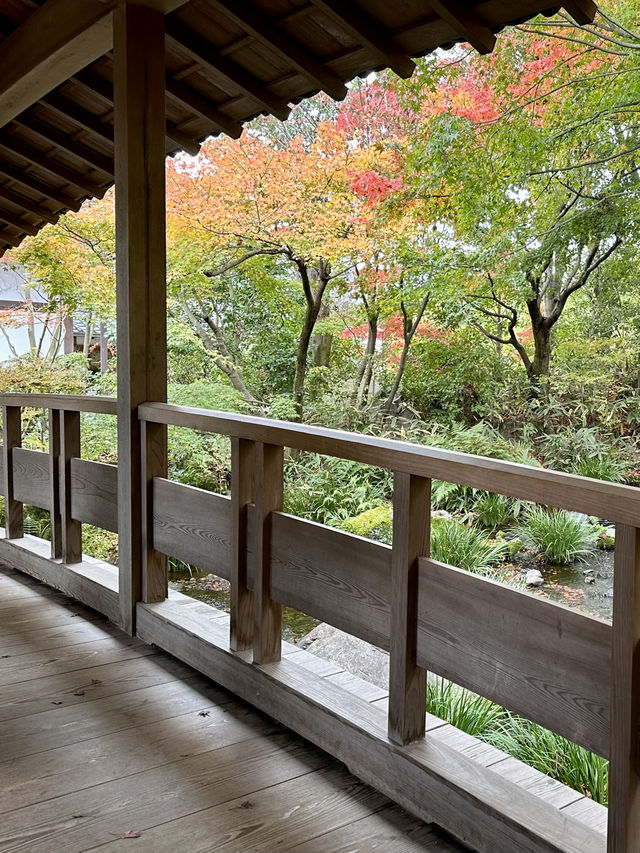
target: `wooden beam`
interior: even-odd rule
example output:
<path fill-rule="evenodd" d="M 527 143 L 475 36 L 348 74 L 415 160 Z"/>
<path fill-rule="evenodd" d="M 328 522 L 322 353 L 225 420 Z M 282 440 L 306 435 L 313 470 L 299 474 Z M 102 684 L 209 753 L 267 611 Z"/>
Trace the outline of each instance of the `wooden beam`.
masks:
<path fill-rule="evenodd" d="M 42 104 L 78 124 L 86 130 L 97 136 L 104 142 L 113 145 L 114 135 L 113 126 L 102 121 L 99 116 L 85 109 L 58 92 L 54 92 L 39 100 Z"/>
<path fill-rule="evenodd" d="M 294 66 L 315 85 L 336 100 L 343 100 L 347 93 L 346 85 L 336 74 L 311 55 L 308 50 L 276 25 L 271 23 L 263 12 L 259 12 L 247 2 L 239 4 L 233 0 L 210 0 L 214 5 L 220 8 L 240 26 L 254 37 Z"/>
<path fill-rule="evenodd" d="M 391 583 L 390 663 L 388 737 L 395 743 L 402 745 L 423 738 L 425 733 L 426 671 L 417 665 L 418 571 L 418 558 L 429 553 L 430 528 L 429 524 L 431 480 L 395 472 L 393 500 L 393 541 Z"/>
<path fill-rule="evenodd" d="M 233 138 L 239 138 L 243 130 L 242 125 L 237 122 L 215 107 L 208 99 L 192 88 L 167 75 L 166 84 L 166 92 L 171 97 L 190 108 L 215 126 L 216 130 L 225 132 Z"/>
<path fill-rule="evenodd" d="M 258 442 L 255 446 L 254 514 L 254 554 L 253 577 L 254 627 L 253 661 L 257 664 L 264 664 L 280 660 L 282 637 L 282 605 L 271 598 L 271 513 L 282 510 L 283 500 L 283 464 L 284 452 L 283 447 Z"/>
<path fill-rule="evenodd" d="M 59 214 L 48 209 L 16 192 L 4 185 L 0 185 L 0 199 L 3 199 L 22 210 L 29 213 L 50 224 L 55 224 L 58 220 Z"/>
<path fill-rule="evenodd" d="M 110 157 L 104 155 L 74 139 L 64 133 L 35 117 L 31 112 L 22 113 L 14 120 L 17 125 L 24 127 L 36 134 L 50 143 L 76 157 L 85 163 L 109 176 L 113 176 L 113 163 Z"/>
<path fill-rule="evenodd" d="M 165 191 L 165 99 L 164 16 L 157 11 L 125 1 L 114 14 L 114 47 L 116 251 L 118 369 L 118 434 L 119 490 L 118 513 L 119 547 L 119 591 L 122 627 L 131 634 L 135 629 L 135 606 L 142 596 L 143 537 L 142 530 L 142 499 L 143 477 L 140 428 L 138 406 L 146 400 L 166 400 L 166 276 Z M 166 448 L 159 445 L 150 448 L 147 440 L 146 453 L 154 455 L 154 474 L 161 476 L 159 459 L 166 458 Z M 161 443 L 164 430 L 153 431 L 157 441 Z"/>
<path fill-rule="evenodd" d="M 434 12 L 449 25 L 476 50 L 483 55 L 490 53 L 494 50 L 496 43 L 496 37 L 480 18 L 474 10 L 456 0 L 429 0 Z"/>
<path fill-rule="evenodd" d="M 616 525 L 616 538 L 614 560 L 613 632 L 611 674 L 610 745 L 610 787 L 607 844 L 608 853 L 640 853 L 640 529 L 625 525 Z"/>
<path fill-rule="evenodd" d="M 44 95 L 65 81 L 73 74 L 110 50 L 112 41 L 111 15 L 117 0 L 48 0 L 38 8 L 12 33 L 0 44 L 0 127 L 6 124 Z"/>
<path fill-rule="evenodd" d="M 263 109 L 282 120 L 288 118 L 290 111 L 288 106 L 283 102 L 282 98 L 275 95 L 267 88 L 266 84 L 249 72 L 236 62 L 223 55 L 205 39 L 179 21 L 171 19 L 167 21 L 167 35 L 202 64 L 209 67 L 212 71 L 219 74 L 231 83 L 234 89 L 239 89 L 245 94 L 259 103 Z"/>
<path fill-rule="evenodd" d="M 32 164 L 36 165 L 90 195 L 100 198 L 104 196 L 106 189 L 53 159 L 49 154 L 5 133 L 0 131 L 0 147 L 28 160 Z"/>
<path fill-rule="evenodd" d="M 591 0 L 563 0 L 562 5 L 568 13 L 578 25 L 586 25 L 592 23 L 598 10 L 596 3 Z"/>
<path fill-rule="evenodd" d="M 4 479 L 4 488 L 5 530 L 7 539 L 18 538 L 24 536 L 23 515 L 23 504 L 15 498 L 13 460 L 13 450 L 21 447 L 21 406 L 4 406 L 3 408 L 3 441 L 2 448 Z M 5 236 L 0 233 L 0 241 L 5 240 Z"/>
<path fill-rule="evenodd" d="M 11 165 L 0 158 L 0 174 L 4 175 L 11 180 L 49 199 L 62 207 L 77 211 L 81 206 L 84 199 L 78 199 L 68 195 L 62 191 L 51 187 L 48 183 L 40 181 L 30 175 L 27 171 Z"/>
<path fill-rule="evenodd" d="M 4 245 L 13 248 L 17 248 L 21 243 L 24 235 L 20 235 L 18 236 L 10 234 L 5 231 L 0 231 L 0 242 Z"/>
<path fill-rule="evenodd" d="M 231 506 L 231 558 L 230 573 L 231 591 L 230 648 L 234 651 L 240 651 L 252 648 L 254 637 L 254 614 L 253 593 L 248 589 L 247 559 L 248 505 L 253 501 L 255 458 L 255 443 L 232 438 L 231 442 L 232 460 L 231 465 L 232 483 Z"/>
<path fill-rule="evenodd" d="M 338 22 L 354 36 L 359 43 L 367 47 L 379 56 L 382 60 L 381 64 L 387 65 L 401 77 L 409 78 L 415 69 L 415 64 L 384 31 L 382 26 L 353 3 L 346 0 L 312 0 L 313 4 Z"/>
<path fill-rule="evenodd" d="M 38 233 L 39 228 L 31 223 L 20 218 L 20 216 L 11 213 L 0 206 L 0 221 L 12 226 L 22 232 L 34 237 Z"/>

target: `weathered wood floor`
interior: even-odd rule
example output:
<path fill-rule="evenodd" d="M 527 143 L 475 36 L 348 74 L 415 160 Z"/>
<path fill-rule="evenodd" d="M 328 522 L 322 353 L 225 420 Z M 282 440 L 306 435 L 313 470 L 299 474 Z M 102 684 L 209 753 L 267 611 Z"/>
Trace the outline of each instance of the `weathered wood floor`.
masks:
<path fill-rule="evenodd" d="M 413 819 L 376 792 L 358 781 L 338 762 L 233 697 L 175 659 L 120 632 L 98 614 L 22 574 L 0 567 L 0 850 L 60 853 L 94 850 L 146 853 L 200 851 L 378 851 L 386 853 L 454 853 L 463 849 L 433 828 Z"/>

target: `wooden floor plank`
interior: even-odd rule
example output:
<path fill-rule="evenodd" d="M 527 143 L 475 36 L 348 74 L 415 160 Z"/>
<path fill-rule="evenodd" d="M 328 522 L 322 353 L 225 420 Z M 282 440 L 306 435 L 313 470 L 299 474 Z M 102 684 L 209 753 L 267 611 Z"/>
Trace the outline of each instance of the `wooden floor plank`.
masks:
<path fill-rule="evenodd" d="M 158 826 L 143 833 L 144 850 L 159 853 L 209 853 L 227 851 L 246 853 L 253 851 L 297 850 L 299 845 L 310 838 L 350 824 L 384 807 L 388 802 L 382 795 L 352 777 L 341 765 L 334 764 L 328 768 L 261 789 L 191 815 Z M 131 853 L 124 839 L 107 843 L 104 849 L 110 853 Z"/>
<path fill-rule="evenodd" d="M 132 691 L 121 696 L 113 696 L 66 708 L 59 708 L 4 722 L 0 731 L 0 774 L 4 762 L 23 756 L 79 742 L 114 732 L 121 731 L 191 711 L 197 713 L 225 700 L 228 694 L 215 686 L 203 687 L 200 677 L 191 678 Z"/>
<path fill-rule="evenodd" d="M 4 814 L 0 826 L 0 849 L 5 853 L 44 853 L 45 849 L 69 853 L 79 853 L 122 836 L 131 829 L 144 833 L 173 820 L 182 819 L 197 826 L 201 825 L 195 814 L 230 800 L 241 801 L 263 788 L 273 786 L 283 780 L 297 780 L 334 760 L 285 731 L 220 748 L 213 751 L 175 761 L 170 764 Z M 180 843 L 172 849 L 182 851 L 184 844 Z"/>
<path fill-rule="evenodd" d="M 391 850 L 395 853 L 422 853 L 427 850 L 433 853 L 459 853 L 459 846 L 449 840 L 433 826 L 424 823 L 412 817 L 395 805 L 390 805 L 375 813 L 296 845 L 295 849 L 296 853 L 372 853 L 386 853 Z"/>
<path fill-rule="evenodd" d="M 44 627 L 36 632 L 21 633 L 17 632 L 4 635 L 0 638 L 0 646 L 3 655 L 14 657 L 36 651 L 51 650 L 61 648 L 68 648 L 74 645 L 97 639 L 119 635 L 118 629 L 103 619 L 95 622 L 87 622 L 86 618 L 69 620 L 61 625 Z"/>
<path fill-rule="evenodd" d="M 139 640 L 121 635 L 99 639 L 75 645 L 69 649 L 57 650 L 43 650 L 21 655 L 17 657 L 5 659 L 0 674 L 0 688 L 5 685 L 28 681 L 34 678 L 64 673 L 93 666 L 149 655 L 157 654 L 156 650 Z"/>
<path fill-rule="evenodd" d="M 41 713 L 56 707 L 66 707 L 85 703 L 89 701 L 126 693 L 143 688 L 178 680 L 188 675 L 192 676 L 196 672 L 187 670 L 183 665 L 167 656 L 155 655 L 137 656 L 127 660 L 104 664 L 3 686 L 0 690 L 0 721 Z"/>
<path fill-rule="evenodd" d="M 16 759 L 1 766 L 0 783 L 0 814 L 116 780 L 190 757 L 269 734 L 282 733 L 282 727 L 273 721 L 236 702 L 229 696 L 228 702 L 209 709 L 206 717 L 195 711 L 84 741 Z M 211 773 L 216 772 L 216 757 L 211 757 Z"/>

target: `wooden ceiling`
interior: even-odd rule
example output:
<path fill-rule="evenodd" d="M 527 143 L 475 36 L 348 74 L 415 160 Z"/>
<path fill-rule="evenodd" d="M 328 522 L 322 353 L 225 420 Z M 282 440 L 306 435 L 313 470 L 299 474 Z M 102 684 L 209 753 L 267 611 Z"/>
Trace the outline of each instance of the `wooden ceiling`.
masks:
<path fill-rule="evenodd" d="M 266 0 L 176 0 L 166 22 L 166 153 L 181 151 L 196 154 L 203 139 L 222 132 L 238 138 L 244 123 L 262 113 L 286 119 L 292 104 L 321 90 L 338 100 L 346 95 L 345 81 L 387 67 L 407 78 L 415 68 L 412 58 L 466 40 L 482 53 L 491 52 L 496 34 L 506 25 L 558 11 L 548 7 L 548 0 L 486 0 L 476 3 L 459 0 Z M 0 255 L 68 210 L 76 211 L 88 197 L 102 197 L 114 179 L 114 152 L 112 56 L 108 52 L 18 113 L 0 129 Z M 4 41 L 18 36 L 32 15 L 40 15 L 53 0 L 0 0 L 0 73 L 10 60 Z M 563 6 L 579 24 L 592 19 L 597 7 L 589 0 L 565 0 Z"/>

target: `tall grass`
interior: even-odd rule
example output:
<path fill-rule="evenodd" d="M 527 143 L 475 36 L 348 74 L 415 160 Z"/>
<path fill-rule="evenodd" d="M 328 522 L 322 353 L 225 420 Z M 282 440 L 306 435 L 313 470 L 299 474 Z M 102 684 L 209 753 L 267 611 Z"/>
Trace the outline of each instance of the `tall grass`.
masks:
<path fill-rule="evenodd" d="M 503 559 L 507 546 L 503 543 L 493 543 L 487 540 L 483 531 L 473 526 L 467 526 L 455 521 L 448 521 L 433 526 L 431 533 L 431 557 L 435 560 L 446 563 L 482 575 L 492 574 L 493 567 Z"/>
<path fill-rule="evenodd" d="M 485 733 L 490 731 L 504 715 L 503 709 L 486 698 L 464 689 L 443 678 L 430 678 L 427 684 L 427 711 L 432 714 L 445 720 L 457 728 L 479 738 Z"/>
<path fill-rule="evenodd" d="M 596 548 L 597 531 L 584 517 L 561 510 L 539 507 L 531 507 L 519 532 L 519 536 L 527 546 L 544 555 L 551 564 L 567 564 L 573 561 L 582 559 Z"/>

